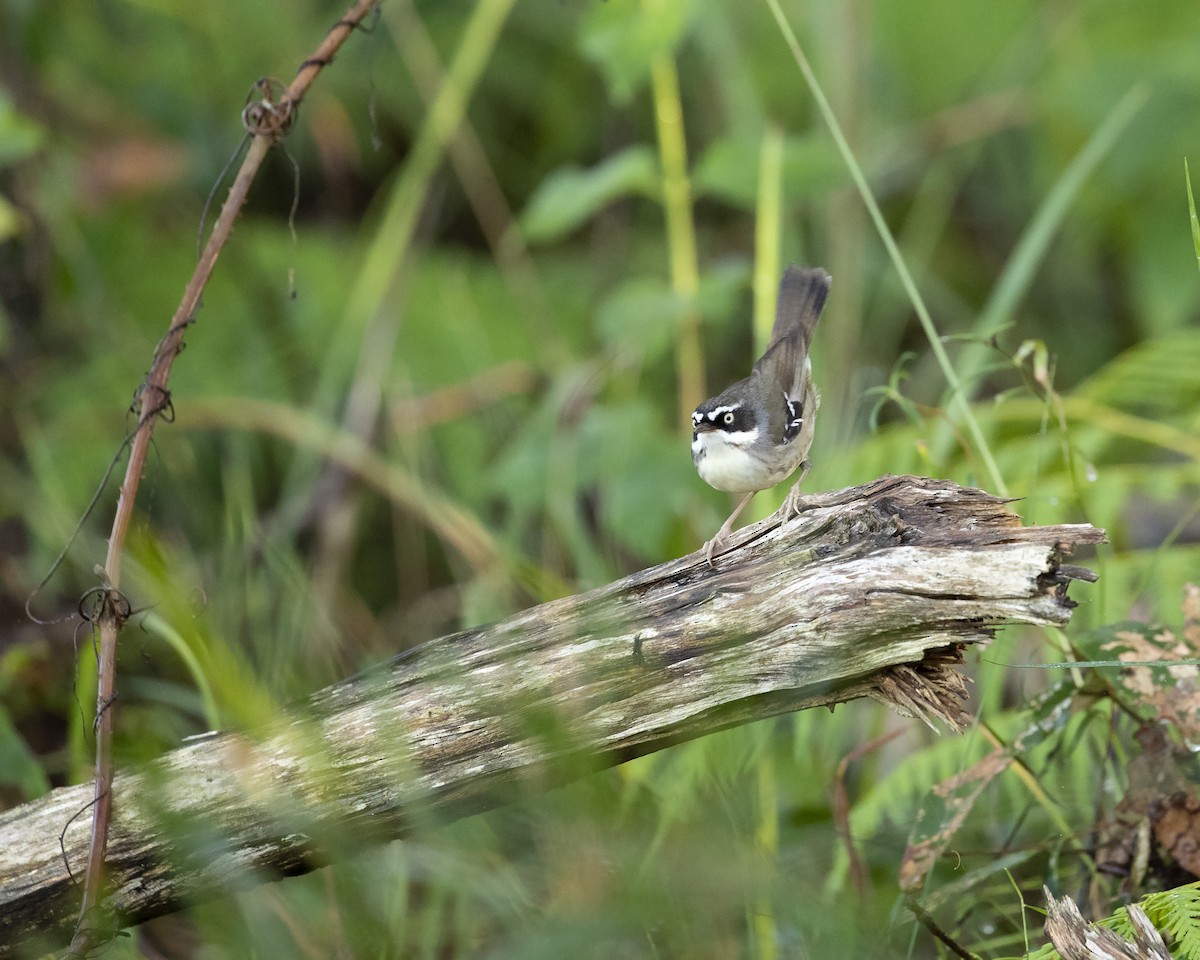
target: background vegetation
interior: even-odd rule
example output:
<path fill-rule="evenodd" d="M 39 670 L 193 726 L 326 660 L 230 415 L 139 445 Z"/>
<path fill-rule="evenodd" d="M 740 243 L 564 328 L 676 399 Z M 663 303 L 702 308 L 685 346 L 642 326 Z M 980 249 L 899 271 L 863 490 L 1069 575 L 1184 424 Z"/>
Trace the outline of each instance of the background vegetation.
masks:
<path fill-rule="evenodd" d="M 943 476 L 1010 494 L 1030 522 L 1090 521 L 1110 532 L 1068 637 L 1011 629 L 973 662 L 980 726 L 966 737 L 937 736 L 866 703 L 723 733 L 318 872 L 193 911 L 191 932 L 208 956 L 777 957 L 939 956 L 944 950 L 900 904 L 896 874 L 918 811 L 937 819 L 931 788 L 1041 720 L 1040 735 L 1019 740 L 1016 763 L 984 787 L 920 896 L 942 927 L 982 957 L 1019 956 L 1041 944 L 1041 884 L 1080 898 L 1089 916 L 1194 878 L 1159 854 L 1111 879 L 1097 872 L 1097 839 L 1126 792 L 1138 715 L 1161 716 L 1164 704 L 1123 696 L 1118 671 L 1018 669 L 1068 656 L 1104 657 L 1116 623 L 1179 623 L 1184 584 L 1197 576 L 1200 499 L 1200 276 L 1190 231 L 1182 160 L 1200 157 L 1200 6 L 1191 0 L 964 3 L 960 0 L 812 0 L 782 5 L 921 292 L 980 427 L 973 435 L 769 4 L 687 0 L 485 0 L 433 3 L 385 0 L 375 31 L 355 38 L 315 87 L 226 250 L 172 382 L 176 423 L 158 433 L 125 587 L 144 614 L 124 636 L 118 733 L 124 763 L 166 750 L 194 731 L 252 723 L 288 701 L 416 643 L 698 548 L 729 507 L 693 473 L 682 415 L 749 369 L 786 261 L 826 265 L 835 288 L 813 352 L 824 397 L 809 486 L 821 490 L 901 471 Z M 238 143 L 242 97 L 262 73 L 287 77 L 341 11 L 337 5 L 4 2 L 0 12 L 0 796 L 9 806 L 90 774 L 91 658 L 73 623 L 30 624 L 22 606 L 64 544 L 131 422 L 124 410 L 190 274 L 205 197 Z M 116 491 L 109 488 L 35 608 L 43 617 L 71 611 L 101 558 Z M 156 934 L 180 950 L 178 927 Z"/>

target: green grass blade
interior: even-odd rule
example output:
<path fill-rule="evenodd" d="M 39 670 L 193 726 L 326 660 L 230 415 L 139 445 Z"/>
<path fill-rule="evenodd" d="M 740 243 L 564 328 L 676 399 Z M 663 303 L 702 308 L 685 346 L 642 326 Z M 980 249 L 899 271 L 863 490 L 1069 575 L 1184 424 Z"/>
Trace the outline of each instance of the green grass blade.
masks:
<path fill-rule="evenodd" d="M 668 55 L 655 58 L 651 71 L 662 175 L 662 193 L 666 222 L 672 289 L 687 304 L 679 325 L 676 362 L 679 385 L 679 430 L 690 434 L 692 408 L 705 397 L 704 357 L 696 299 L 699 286 L 699 269 L 683 121 L 683 113 L 675 64 Z"/>
<path fill-rule="evenodd" d="M 952 398 L 981 460 L 994 492 L 1001 496 L 1007 496 L 1007 487 L 968 400 L 958 376 L 945 350 L 942 340 L 861 168 L 851 149 L 834 112 L 777 0 L 766 0 L 840 152 L 915 311 L 949 387 Z"/>
<path fill-rule="evenodd" d="M 1145 103 L 1149 95 L 1148 84 L 1140 83 L 1133 86 L 1110 111 L 1101 124 L 1063 172 L 1020 237 L 974 325 L 971 338 L 982 341 L 1010 322 L 1018 303 L 1028 290 L 1067 214 L 1084 183 L 1115 144 L 1129 123 Z M 992 354 L 982 349 L 964 351 L 961 362 L 962 368 L 961 379 L 965 390 L 970 394 Z M 943 423 L 932 445 L 935 460 L 945 455 L 954 437 L 952 424 Z"/>
<path fill-rule="evenodd" d="M 783 131 L 777 125 L 769 124 L 763 134 L 758 175 L 758 188 L 756 204 L 754 272 L 753 281 L 753 315 L 755 354 L 762 354 L 768 347 L 774 321 L 781 260 L 782 204 Z"/>
<path fill-rule="evenodd" d="M 1198 267 L 1200 267 L 1200 219 L 1198 219 L 1196 206 L 1194 200 L 1187 159 L 1185 157 L 1185 178 L 1187 190 L 1190 223 L 1193 243 L 1197 258 Z"/>
<path fill-rule="evenodd" d="M 1149 98 L 1148 84 L 1140 83 L 1131 88 L 1113 108 L 1061 175 L 1019 239 L 975 325 L 975 333 L 982 337 L 989 335 L 1009 320 L 1018 302 L 1028 289 L 1052 241 L 1084 183 L 1115 144 L 1126 127 Z M 969 384 L 978 370 L 973 370 L 962 379 Z"/>

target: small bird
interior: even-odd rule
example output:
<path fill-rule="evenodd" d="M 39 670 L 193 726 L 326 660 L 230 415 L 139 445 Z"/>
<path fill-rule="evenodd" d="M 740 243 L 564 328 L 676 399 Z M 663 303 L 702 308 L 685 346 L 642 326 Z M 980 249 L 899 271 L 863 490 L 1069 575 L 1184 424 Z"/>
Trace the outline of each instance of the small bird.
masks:
<path fill-rule="evenodd" d="M 718 395 L 700 404 L 693 413 L 692 457 L 701 478 L 716 489 L 746 494 L 714 537 L 702 549 L 710 567 L 715 553 L 732 532 L 732 524 L 755 493 L 776 485 L 802 466 L 802 474 L 784 504 L 785 516 L 799 512 L 798 488 L 810 468 L 807 458 L 812 443 L 819 396 L 814 385 L 809 351 L 814 330 L 829 292 L 831 279 L 826 270 L 789 265 L 781 280 L 770 344 L 747 378 L 737 382 Z"/>

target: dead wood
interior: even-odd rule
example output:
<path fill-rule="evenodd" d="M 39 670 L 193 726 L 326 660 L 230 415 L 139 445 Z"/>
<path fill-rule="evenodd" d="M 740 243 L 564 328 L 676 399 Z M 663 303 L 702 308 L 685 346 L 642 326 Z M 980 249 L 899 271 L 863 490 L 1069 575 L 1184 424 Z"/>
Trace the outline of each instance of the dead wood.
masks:
<path fill-rule="evenodd" d="M 698 554 L 642 571 L 594 591 L 538 606 L 500 623 L 435 640 L 372 671 L 320 691 L 265 730 L 213 734 L 189 743 L 141 769 L 116 776 L 107 863 L 113 891 L 104 904 L 125 925 L 170 912 L 185 903 L 318 867 L 363 846 L 405 836 L 416 819 L 428 825 L 505 803 L 515 787 L 543 789 L 680 741 L 776 714 L 872 695 L 913 716 L 966 725 L 963 679 L 955 669 L 967 644 L 986 642 L 1002 623 L 1065 625 L 1074 604 L 1066 595 L 1071 579 L 1095 579 L 1089 571 L 1062 562 L 1075 545 L 1101 543 L 1104 533 L 1086 524 L 1024 528 L 999 498 L 944 481 L 888 476 L 862 487 L 811 495 L 796 520 L 767 519 L 736 534 L 734 550 L 710 569 Z M 61 789 L 0 816 L 0 957 L 11 955 L 14 944 L 39 936 L 46 947 L 62 943 L 75 923 L 79 897 L 59 851 L 77 872 L 85 861 L 90 783 Z"/>
<path fill-rule="evenodd" d="M 1110 929 L 1089 924 L 1085 921 L 1076 903 L 1068 895 L 1056 900 L 1047 887 L 1043 887 L 1047 905 L 1046 933 L 1064 960 L 1171 960 L 1171 955 L 1161 935 L 1139 904 L 1129 904 L 1127 908 L 1128 917 L 1133 928 L 1133 942 L 1127 941 Z"/>

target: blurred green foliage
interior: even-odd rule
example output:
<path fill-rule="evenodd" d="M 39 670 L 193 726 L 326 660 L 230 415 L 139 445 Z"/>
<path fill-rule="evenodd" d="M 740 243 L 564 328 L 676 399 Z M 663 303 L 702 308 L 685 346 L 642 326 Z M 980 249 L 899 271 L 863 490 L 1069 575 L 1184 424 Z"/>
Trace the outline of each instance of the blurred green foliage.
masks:
<path fill-rule="evenodd" d="M 696 0 L 435 3 L 385 0 L 377 26 L 353 38 L 311 90 L 292 136 L 259 178 L 172 378 L 176 423 L 158 429 L 123 587 L 148 615 L 122 638 L 120 748 L 126 763 L 215 725 L 252 725 L 284 703 L 411 645 L 697 548 L 729 506 L 694 475 L 676 411 L 705 397 L 678 395 L 676 356 L 689 317 L 699 316 L 711 392 L 743 375 L 754 358 L 750 310 L 757 219 L 779 217 L 781 261 L 824 264 L 835 279 L 813 355 L 823 400 L 809 486 L 820 490 L 908 471 L 986 484 L 979 450 L 952 424 L 944 378 L 767 6 Z M 963 4 L 957 0 L 813 0 L 784 6 L 974 401 L 986 445 L 1028 522 L 1086 521 L 1108 529 L 1111 545 L 1083 561 L 1103 577 L 1071 591 L 1080 604 L 1068 638 L 1010 629 L 975 662 L 980 723 L 1003 741 L 1027 729 L 1034 697 L 1076 691 L 1071 674 L 1012 666 L 1063 658 L 1062 643 L 1119 620 L 1177 621 L 1182 586 L 1200 570 L 1200 292 L 1181 157 L 1200 155 L 1200 6 L 1193 1 Z M 242 136 L 236 119 L 254 79 L 289 74 L 342 12 L 336 5 L 9 2 L 0 11 L 0 798 L 10 805 L 90 772 L 90 656 L 71 622 L 37 626 L 23 612 L 132 423 L 124 410 L 190 274 L 202 207 Z M 979 732 L 942 739 L 862 704 L 718 734 L 325 870 L 194 911 L 206 955 L 793 957 L 936 956 L 941 948 L 899 905 L 896 876 L 908 832 L 940 780 L 967 769 L 991 748 Z M 1041 943 L 1041 885 L 1078 890 L 1096 817 L 1120 798 L 1130 724 L 1102 700 L 1065 714 L 1020 756 L 1041 794 L 1007 771 L 983 793 L 921 895 L 944 928 L 981 956 L 1014 956 Z M 678 70 L 700 283 L 694 300 L 673 284 L 651 76 L 665 63 Z M 72 611 L 103 555 L 115 480 L 33 608 L 44 617 Z M 901 726 L 905 735 L 853 761 L 845 775 L 857 874 L 830 805 L 840 761 L 856 747 Z M 770 128 L 783 131 L 777 209 L 761 210 L 760 155 Z M 1096 136 L 1131 91 L 1142 91 L 1111 137 Z M 339 437 L 356 439 L 362 451 L 332 455 Z M 293 235 L 294 164 L 301 182 Z M 764 514 L 784 491 L 758 497 Z"/>

